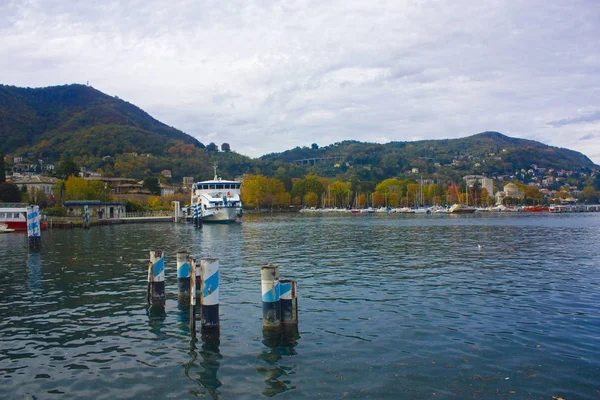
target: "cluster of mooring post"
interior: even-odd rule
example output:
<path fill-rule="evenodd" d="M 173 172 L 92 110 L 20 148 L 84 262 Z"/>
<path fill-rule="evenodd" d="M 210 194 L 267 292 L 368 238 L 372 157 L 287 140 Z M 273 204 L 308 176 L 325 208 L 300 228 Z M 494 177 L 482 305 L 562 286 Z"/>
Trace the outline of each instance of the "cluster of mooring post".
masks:
<path fill-rule="evenodd" d="M 88 205 L 85 205 L 84 208 L 83 220 L 82 225 L 84 229 L 89 229 L 91 225 L 91 221 L 90 212 Z"/>
<path fill-rule="evenodd" d="M 220 327 L 219 316 L 219 258 L 202 258 L 199 262 L 186 251 L 176 253 L 179 302 L 185 303 L 189 298 L 190 312 L 190 330 L 195 337 L 196 331 L 196 313 L 200 313 L 202 336 L 210 337 L 213 333 L 218 336 Z M 297 294 L 297 284 L 295 280 L 279 279 L 279 266 L 270 264 L 261 268 L 262 303 L 263 313 L 263 332 L 268 333 L 277 333 L 283 331 L 293 331 L 297 333 L 298 323 Z M 149 307 L 165 307 L 165 254 L 161 251 L 150 251 L 150 260 L 148 270 L 148 293 L 147 298 Z"/>
<path fill-rule="evenodd" d="M 297 329 L 298 322 L 297 303 L 297 286 L 295 280 L 279 280 L 279 266 L 270 264 L 261 268 L 262 305 L 263 307 L 263 329 L 266 331 L 278 331 L 284 328 L 290 328 Z"/>
<path fill-rule="evenodd" d="M 32 249 L 39 249 L 41 246 L 41 215 L 39 211 L 39 206 L 27 206 L 27 227 L 29 247 Z"/>
<path fill-rule="evenodd" d="M 199 264 L 195 257 L 191 257 L 188 252 L 178 252 L 176 256 L 177 261 L 178 293 L 178 300 L 183 303 L 189 299 L 190 309 L 190 329 L 194 336 L 196 331 L 196 313 L 200 310 L 202 333 L 210 334 L 219 331 L 219 258 L 202 258 Z M 150 307 L 165 307 L 164 259 L 164 253 L 160 251 L 150 251 L 150 263 L 148 271 L 148 303 Z"/>

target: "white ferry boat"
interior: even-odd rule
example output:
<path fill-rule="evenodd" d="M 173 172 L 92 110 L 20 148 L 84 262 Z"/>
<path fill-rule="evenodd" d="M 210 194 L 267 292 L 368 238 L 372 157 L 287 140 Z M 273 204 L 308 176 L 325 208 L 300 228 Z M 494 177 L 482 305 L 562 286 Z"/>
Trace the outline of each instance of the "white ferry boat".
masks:
<path fill-rule="evenodd" d="M 241 182 L 237 181 L 226 181 L 217 176 L 215 165 L 214 169 L 215 175 L 213 180 L 194 183 L 192 187 L 191 202 L 192 209 L 196 205 L 201 211 L 202 222 L 228 223 L 241 220 L 242 214 L 242 204 L 240 196 Z"/>

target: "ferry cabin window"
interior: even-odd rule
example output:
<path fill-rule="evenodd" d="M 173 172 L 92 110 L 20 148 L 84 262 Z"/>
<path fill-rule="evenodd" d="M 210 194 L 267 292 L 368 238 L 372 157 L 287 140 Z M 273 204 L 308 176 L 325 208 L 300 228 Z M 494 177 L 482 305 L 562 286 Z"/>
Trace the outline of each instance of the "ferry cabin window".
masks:
<path fill-rule="evenodd" d="M 13 219 L 19 219 L 19 213 L 13 213 Z"/>
<path fill-rule="evenodd" d="M 223 184 L 217 184 L 216 187 L 216 189 L 223 189 Z"/>
<path fill-rule="evenodd" d="M 1 220 L 6 218 L 6 214 L 4 213 L 0 213 L 0 220 Z"/>
<path fill-rule="evenodd" d="M 210 189 L 216 189 L 216 185 L 212 184 L 208 186 L 210 186 Z"/>

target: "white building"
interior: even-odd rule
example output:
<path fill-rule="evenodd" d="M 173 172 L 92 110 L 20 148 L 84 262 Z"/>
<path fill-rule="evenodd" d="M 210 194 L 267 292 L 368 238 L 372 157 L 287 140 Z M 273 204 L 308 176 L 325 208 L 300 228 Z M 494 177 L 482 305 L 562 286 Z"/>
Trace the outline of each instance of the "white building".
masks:
<path fill-rule="evenodd" d="M 58 182 L 57 178 L 39 175 L 32 175 L 28 176 L 23 176 L 15 177 L 12 182 L 14 184 L 20 188 L 25 187 L 28 193 L 34 189 L 39 190 L 43 192 L 49 196 L 52 194 L 52 189 L 54 185 Z"/>
<path fill-rule="evenodd" d="M 481 186 L 481 187 L 486 189 L 486 190 L 490 196 L 494 194 L 494 189 L 493 180 L 482 175 L 468 175 L 463 177 L 463 179 L 469 187 L 473 186 L 477 181 Z"/>

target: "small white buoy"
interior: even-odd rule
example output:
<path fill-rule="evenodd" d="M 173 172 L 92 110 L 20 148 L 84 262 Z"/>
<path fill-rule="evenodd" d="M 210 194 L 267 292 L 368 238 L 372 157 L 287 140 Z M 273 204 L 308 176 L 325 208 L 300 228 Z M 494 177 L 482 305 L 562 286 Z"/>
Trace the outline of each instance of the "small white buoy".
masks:
<path fill-rule="evenodd" d="M 478 246 L 479 251 L 480 250 L 484 247 L 480 244 Z"/>

